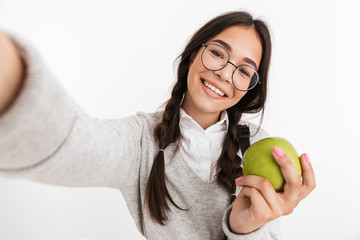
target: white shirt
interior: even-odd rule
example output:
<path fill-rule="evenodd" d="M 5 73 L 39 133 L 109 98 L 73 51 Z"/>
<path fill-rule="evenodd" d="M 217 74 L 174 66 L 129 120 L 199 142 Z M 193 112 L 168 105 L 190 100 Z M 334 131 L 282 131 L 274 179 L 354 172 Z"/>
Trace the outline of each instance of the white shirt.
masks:
<path fill-rule="evenodd" d="M 205 130 L 180 107 L 180 128 L 182 136 L 180 148 L 180 152 L 192 170 L 203 180 L 209 182 L 214 178 L 217 172 L 214 168 L 221 153 L 223 141 L 227 132 L 228 126 L 228 116 L 226 111 L 223 111 L 221 115 L 220 121 L 209 127 Z"/>

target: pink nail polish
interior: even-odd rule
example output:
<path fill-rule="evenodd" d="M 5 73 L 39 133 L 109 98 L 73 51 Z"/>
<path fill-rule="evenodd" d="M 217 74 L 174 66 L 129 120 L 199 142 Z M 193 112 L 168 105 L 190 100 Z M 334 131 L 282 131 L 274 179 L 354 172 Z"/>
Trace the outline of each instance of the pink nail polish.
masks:
<path fill-rule="evenodd" d="M 282 149 L 276 146 L 275 145 L 274 149 L 273 149 L 275 154 L 279 157 L 285 156 L 284 155 L 284 153 Z"/>
<path fill-rule="evenodd" d="M 236 177 L 235 182 L 237 182 L 241 180 L 241 177 L 237 178 Z"/>
<path fill-rule="evenodd" d="M 310 161 L 309 157 L 307 153 L 305 153 L 305 161 L 308 163 L 310 163 Z"/>

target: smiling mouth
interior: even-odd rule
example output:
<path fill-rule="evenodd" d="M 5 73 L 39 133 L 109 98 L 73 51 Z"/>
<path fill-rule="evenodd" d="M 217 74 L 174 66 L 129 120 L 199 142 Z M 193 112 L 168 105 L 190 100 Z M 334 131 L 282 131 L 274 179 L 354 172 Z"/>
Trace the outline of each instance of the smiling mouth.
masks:
<path fill-rule="evenodd" d="M 226 94 L 214 86 L 210 84 L 210 83 L 203 79 L 201 79 L 202 82 L 205 86 L 206 87 L 213 92 L 222 97 L 226 97 Z"/>

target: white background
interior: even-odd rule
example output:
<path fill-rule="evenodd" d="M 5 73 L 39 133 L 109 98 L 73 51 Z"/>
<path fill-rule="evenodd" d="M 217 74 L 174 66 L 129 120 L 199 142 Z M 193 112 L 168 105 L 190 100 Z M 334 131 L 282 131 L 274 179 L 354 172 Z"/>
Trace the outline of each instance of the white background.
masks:
<path fill-rule="evenodd" d="M 65 0 L 57 1 L 35 0 L 0 0 L 0 27 L 24 36 L 36 46 L 48 65 L 77 102 L 92 116 L 102 118 L 115 118 L 130 115 L 140 111 L 155 112 L 167 98 L 175 79 L 174 61 L 193 32 L 211 18 L 225 11 L 236 10 L 246 10 L 270 23 L 273 40 L 273 54 L 269 83 L 269 95 L 263 127 L 272 135 L 285 137 L 293 143 L 300 153 L 307 152 L 316 172 L 317 187 L 309 197 L 302 201 L 290 216 L 282 217 L 283 239 L 360 239 L 359 153 L 360 89 L 359 69 L 360 43 L 359 22 L 360 2 L 355 0 L 327 1 L 211 1 L 180 0 L 176 1 L 113 1 Z M 119 191 L 111 189 L 74 189 L 44 185 L 23 180 L 0 179 L 0 240 L 36 239 L 144 239 L 137 230 Z M 252 118 L 255 123 L 259 118 Z"/>

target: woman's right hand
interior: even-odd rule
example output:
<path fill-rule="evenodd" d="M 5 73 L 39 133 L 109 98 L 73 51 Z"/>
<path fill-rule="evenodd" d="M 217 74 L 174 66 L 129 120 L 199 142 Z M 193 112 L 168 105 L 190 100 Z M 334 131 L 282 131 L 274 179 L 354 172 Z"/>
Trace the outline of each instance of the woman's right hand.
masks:
<path fill-rule="evenodd" d="M 24 73 L 24 69 L 23 62 L 18 51 L 10 37 L 8 36 L 0 29 L 0 115 L 9 107 L 14 100 L 21 87 Z"/>
<path fill-rule="evenodd" d="M 298 204 L 302 200 L 316 187 L 315 175 L 311 164 L 307 154 L 301 154 L 300 159 L 303 173 L 301 178 L 295 166 L 282 150 L 278 148 L 274 148 L 272 154 L 274 159 L 280 167 L 285 179 L 286 183 L 284 187 L 284 192 L 276 192 L 268 180 L 259 176 L 249 175 L 236 179 L 236 185 L 243 187 L 235 200 L 230 215 L 229 221 L 230 227 L 233 232 L 242 234 L 251 232 L 259 228 L 266 223 L 281 216 L 290 214 Z"/>

